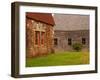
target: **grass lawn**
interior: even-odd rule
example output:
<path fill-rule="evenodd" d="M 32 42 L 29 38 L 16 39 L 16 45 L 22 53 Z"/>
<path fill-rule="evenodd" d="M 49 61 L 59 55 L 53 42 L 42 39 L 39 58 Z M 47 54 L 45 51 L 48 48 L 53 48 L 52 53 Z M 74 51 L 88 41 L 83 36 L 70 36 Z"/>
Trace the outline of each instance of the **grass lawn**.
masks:
<path fill-rule="evenodd" d="M 54 66 L 69 65 L 74 65 L 85 64 L 89 64 L 89 52 L 56 52 L 58 53 L 51 54 L 44 56 L 33 58 L 26 58 L 26 67 L 34 67 L 39 66 L 37 67 L 42 66 Z"/>

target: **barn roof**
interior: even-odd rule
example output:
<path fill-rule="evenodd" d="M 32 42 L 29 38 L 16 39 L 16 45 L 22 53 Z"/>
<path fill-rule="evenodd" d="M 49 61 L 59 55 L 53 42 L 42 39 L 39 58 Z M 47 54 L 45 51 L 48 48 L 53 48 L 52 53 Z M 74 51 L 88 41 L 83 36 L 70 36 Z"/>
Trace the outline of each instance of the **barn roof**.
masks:
<path fill-rule="evenodd" d="M 55 24 L 54 30 L 60 30 L 67 31 L 80 30 L 89 30 L 89 15 L 80 15 L 76 14 L 78 15 L 74 14 L 54 14 L 54 19 L 56 26 Z"/>
<path fill-rule="evenodd" d="M 38 21 L 52 25 L 55 25 L 53 18 L 51 13 L 37 13 L 27 12 L 26 15 L 27 18 L 30 18 Z"/>

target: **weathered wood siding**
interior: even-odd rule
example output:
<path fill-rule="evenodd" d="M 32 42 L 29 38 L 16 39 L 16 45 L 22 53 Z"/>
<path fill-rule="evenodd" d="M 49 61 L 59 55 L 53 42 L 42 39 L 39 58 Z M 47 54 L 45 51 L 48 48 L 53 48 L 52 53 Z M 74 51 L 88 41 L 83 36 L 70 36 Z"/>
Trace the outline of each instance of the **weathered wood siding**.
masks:
<path fill-rule="evenodd" d="M 59 31 L 55 30 L 54 37 L 57 38 L 58 42 L 57 41 L 58 45 L 55 45 L 55 51 L 72 51 L 73 50 L 72 46 L 75 42 L 76 43 L 81 43 L 82 45 L 82 38 L 85 38 L 86 40 L 86 44 L 83 45 L 83 50 L 89 50 L 89 30 L 82 30 L 68 31 Z M 68 44 L 68 38 L 71 38 L 72 40 L 72 45 L 69 45 Z"/>

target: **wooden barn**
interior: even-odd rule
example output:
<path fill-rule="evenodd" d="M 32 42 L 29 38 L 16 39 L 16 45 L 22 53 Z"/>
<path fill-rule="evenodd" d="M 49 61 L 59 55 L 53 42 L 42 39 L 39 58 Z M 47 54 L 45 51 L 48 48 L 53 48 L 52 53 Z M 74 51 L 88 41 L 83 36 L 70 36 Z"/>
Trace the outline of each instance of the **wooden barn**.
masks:
<path fill-rule="evenodd" d="M 84 15 L 68 14 L 63 15 L 65 14 L 54 14 L 54 20 L 56 25 L 54 27 L 54 43 L 55 51 L 73 51 L 72 45 L 75 43 L 76 43 L 82 44 L 83 48 L 82 46 L 82 50 L 87 51 L 89 50 L 89 15 Z"/>
<path fill-rule="evenodd" d="M 26 12 L 26 53 L 27 57 L 34 57 L 44 55 L 48 55 L 46 54 L 53 53 L 54 51 L 54 41 L 53 43 L 54 35 L 54 26 L 55 24 L 53 19 L 52 14 L 48 13 L 36 13 Z"/>

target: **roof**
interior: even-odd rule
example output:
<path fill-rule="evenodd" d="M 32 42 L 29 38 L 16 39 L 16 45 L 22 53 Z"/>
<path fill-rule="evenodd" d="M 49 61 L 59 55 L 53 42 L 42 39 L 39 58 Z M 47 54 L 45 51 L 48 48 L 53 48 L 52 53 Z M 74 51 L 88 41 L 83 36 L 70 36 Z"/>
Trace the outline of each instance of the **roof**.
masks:
<path fill-rule="evenodd" d="M 30 18 L 38 21 L 43 22 L 47 24 L 54 25 L 55 24 L 51 13 L 37 13 L 27 12 L 26 15 L 27 18 Z"/>
<path fill-rule="evenodd" d="M 55 24 L 54 30 L 60 30 L 67 31 L 80 30 L 89 30 L 89 15 L 80 15 L 76 14 L 78 15 L 74 14 L 54 14 L 54 19 L 56 26 Z"/>

